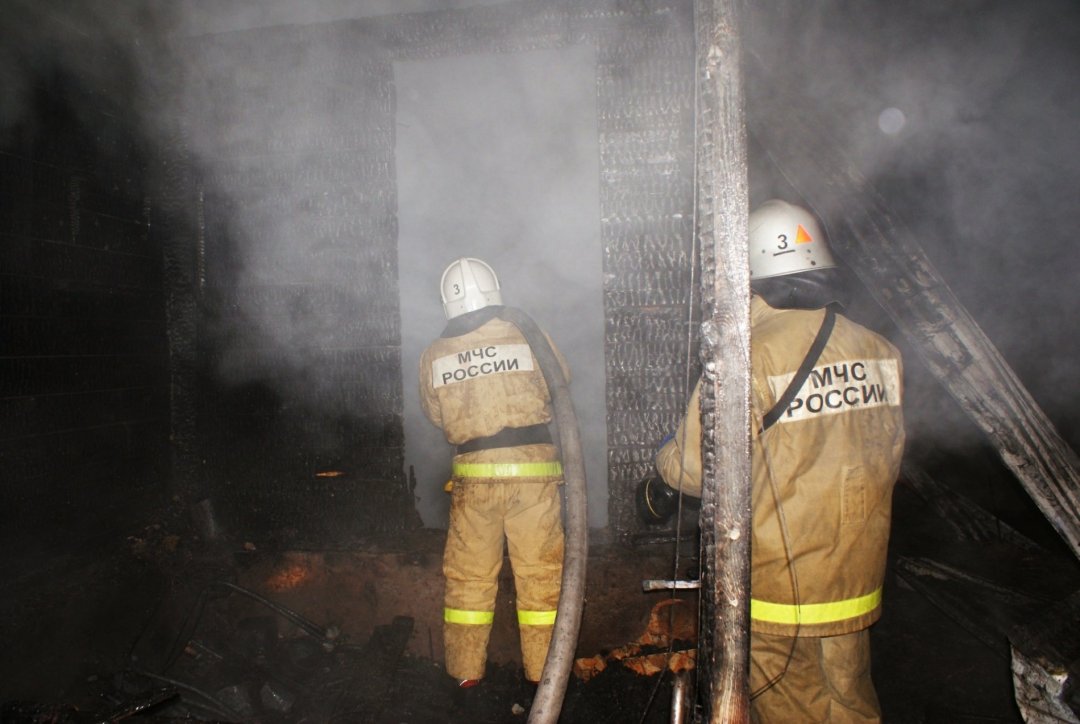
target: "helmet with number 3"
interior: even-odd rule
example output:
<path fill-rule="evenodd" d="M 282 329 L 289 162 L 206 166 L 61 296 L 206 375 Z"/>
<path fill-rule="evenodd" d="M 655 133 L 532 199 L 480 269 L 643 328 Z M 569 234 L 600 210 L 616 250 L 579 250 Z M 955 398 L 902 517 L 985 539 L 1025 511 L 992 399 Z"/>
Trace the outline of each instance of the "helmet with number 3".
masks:
<path fill-rule="evenodd" d="M 765 202 L 750 214 L 748 226 L 749 234 L 749 264 L 751 281 L 817 270 L 833 268 L 837 266 L 817 219 L 807 210 L 779 199 L 773 199 Z"/>
<path fill-rule="evenodd" d="M 445 315 L 448 320 L 469 312 L 493 305 L 501 305 L 502 301 L 499 282 L 494 270 L 486 263 L 478 259 L 465 257 L 456 260 L 447 267 L 441 278 L 441 294 Z"/>

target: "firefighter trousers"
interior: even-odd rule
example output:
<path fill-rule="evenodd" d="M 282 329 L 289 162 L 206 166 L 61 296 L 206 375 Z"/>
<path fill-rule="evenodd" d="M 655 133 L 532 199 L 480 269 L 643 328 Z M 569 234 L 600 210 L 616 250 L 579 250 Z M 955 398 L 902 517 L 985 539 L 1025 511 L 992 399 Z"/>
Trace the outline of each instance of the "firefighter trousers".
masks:
<path fill-rule="evenodd" d="M 870 676 L 870 655 L 869 628 L 854 633 L 823 637 L 800 637 L 796 638 L 755 633 L 751 634 L 750 691 L 757 695 L 752 702 L 751 720 L 756 724 L 787 724 L 797 722 L 822 722 L 850 724 L 880 723 L 881 719 L 879 704 Z"/>
<path fill-rule="evenodd" d="M 498 588 L 498 577 L 502 564 L 505 539 L 514 576 L 522 658 L 527 680 L 539 681 L 550 642 L 560 590 L 564 543 L 558 482 L 509 482 L 453 483 L 449 528 L 443 564 L 445 578 L 444 641 L 447 672 L 456 679 L 479 679 L 483 677 Z"/>

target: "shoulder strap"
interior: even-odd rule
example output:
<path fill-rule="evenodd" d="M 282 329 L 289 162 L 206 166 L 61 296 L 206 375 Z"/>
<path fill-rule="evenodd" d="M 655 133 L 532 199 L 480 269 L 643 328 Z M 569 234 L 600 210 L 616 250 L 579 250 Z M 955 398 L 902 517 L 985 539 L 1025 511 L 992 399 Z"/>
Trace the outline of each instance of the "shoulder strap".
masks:
<path fill-rule="evenodd" d="M 782 395 L 764 417 L 760 432 L 764 432 L 777 422 L 786 410 L 806 380 L 811 370 L 819 358 L 827 342 L 835 323 L 836 314 L 833 306 L 828 306 L 822 324 L 802 363 Z"/>

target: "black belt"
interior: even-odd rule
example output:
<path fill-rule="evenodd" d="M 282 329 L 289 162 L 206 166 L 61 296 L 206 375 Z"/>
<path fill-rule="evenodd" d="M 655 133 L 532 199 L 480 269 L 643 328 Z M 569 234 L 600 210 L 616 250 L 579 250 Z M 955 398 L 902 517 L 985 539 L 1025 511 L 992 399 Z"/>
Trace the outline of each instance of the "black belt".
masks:
<path fill-rule="evenodd" d="M 549 444 L 553 442 L 547 424 L 537 424 L 531 426 L 516 428 L 506 428 L 491 436 L 470 440 L 457 446 L 457 453 L 459 454 L 495 448 L 510 447 L 531 444 Z"/>

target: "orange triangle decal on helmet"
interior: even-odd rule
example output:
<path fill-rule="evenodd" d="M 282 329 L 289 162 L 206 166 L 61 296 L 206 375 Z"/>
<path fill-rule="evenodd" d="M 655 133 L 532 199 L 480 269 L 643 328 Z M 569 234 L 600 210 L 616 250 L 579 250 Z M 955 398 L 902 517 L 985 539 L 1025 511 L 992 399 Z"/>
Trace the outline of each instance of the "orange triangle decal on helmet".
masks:
<path fill-rule="evenodd" d="M 800 223 L 797 229 L 796 240 L 796 244 L 810 243 L 814 240 L 810 235 L 804 228 Z"/>

